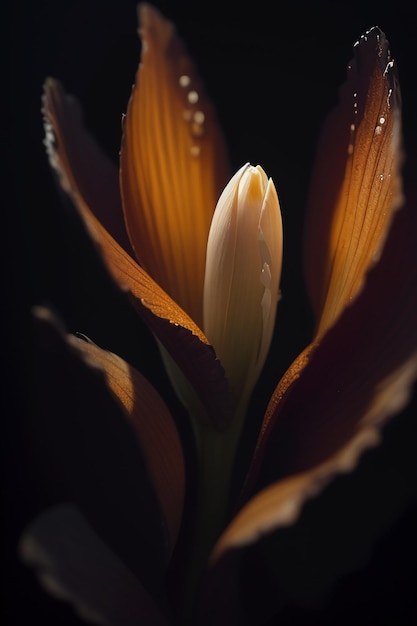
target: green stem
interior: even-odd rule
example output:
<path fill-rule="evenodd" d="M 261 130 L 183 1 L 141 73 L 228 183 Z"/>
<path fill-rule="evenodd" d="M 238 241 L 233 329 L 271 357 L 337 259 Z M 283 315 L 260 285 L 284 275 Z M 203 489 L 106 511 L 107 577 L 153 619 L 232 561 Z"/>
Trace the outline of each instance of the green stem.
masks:
<path fill-rule="evenodd" d="M 227 523 L 230 503 L 230 494 L 235 458 L 243 420 L 241 414 L 236 414 L 229 428 L 223 432 L 219 432 L 208 425 L 203 425 L 200 420 L 197 426 L 199 450 L 199 480 L 198 499 L 194 535 L 190 544 L 190 554 L 186 573 L 184 603 L 183 625 L 190 624 L 197 591 L 211 552 L 216 542 Z"/>

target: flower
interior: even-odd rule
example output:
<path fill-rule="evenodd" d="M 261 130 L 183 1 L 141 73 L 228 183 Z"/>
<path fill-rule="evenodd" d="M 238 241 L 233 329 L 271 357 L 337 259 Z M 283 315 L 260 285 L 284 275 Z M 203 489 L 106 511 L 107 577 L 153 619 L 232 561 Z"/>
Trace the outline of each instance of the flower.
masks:
<path fill-rule="evenodd" d="M 243 166 L 232 178 L 222 193 L 213 217 L 208 238 L 204 290 L 204 329 L 226 371 L 229 382 L 236 395 L 244 406 L 263 367 L 273 334 L 282 261 L 282 225 L 278 197 L 272 180 L 268 179 L 261 167 Z"/>
<path fill-rule="evenodd" d="M 305 501 L 319 494 L 339 474 L 354 469 L 364 450 L 378 443 L 382 424 L 404 407 L 417 372 L 417 262 L 415 252 L 417 224 L 413 195 L 402 195 L 399 90 L 396 72 L 384 34 L 375 26 L 358 40 L 340 101 L 325 124 L 318 151 L 307 210 L 305 251 L 306 281 L 317 322 L 313 338 L 278 383 L 268 405 L 244 485 L 233 501 L 229 490 L 236 446 L 246 414 L 246 401 L 264 361 L 272 333 L 281 260 L 280 209 L 273 185 L 260 167 L 242 167 L 221 192 L 229 176 L 223 138 L 202 85 L 171 24 L 149 5 L 140 5 L 142 59 L 124 122 L 120 164 L 120 191 L 116 174 L 81 123 L 78 107 L 55 80 L 46 81 L 44 101 L 48 157 L 64 189 L 69 193 L 111 274 L 156 337 L 170 376 L 189 410 L 199 465 L 199 501 L 196 515 L 190 514 L 186 481 L 190 466 L 185 462 L 182 437 L 174 417 L 158 393 L 141 374 L 121 358 L 67 332 L 49 310 L 36 310 L 41 342 L 39 376 L 41 411 L 54 416 L 58 405 L 61 419 L 51 424 L 55 441 L 70 437 L 77 445 L 77 433 L 91 429 L 93 444 L 91 473 L 99 469 L 108 501 L 117 508 L 121 500 L 111 478 L 117 469 L 98 435 L 107 432 L 120 442 L 125 433 L 136 435 L 125 443 L 126 479 L 142 509 L 124 511 L 126 534 L 136 538 L 122 560 L 102 541 L 75 507 L 63 506 L 37 518 L 21 541 L 23 558 L 40 569 L 40 576 L 51 591 L 74 602 L 83 615 L 95 621 L 113 624 L 166 623 L 233 624 L 244 618 L 237 591 L 243 584 L 238 572 L 253 545 L 298 520 Z M 78 471 L 77 485 L 86 487 L 85 510 L 95 494 L 90 474 Z M 247 286 L 248 331 L 234 323 Z M 185 571 L 179 610 L 171 592 L 183 567 Z M 241 357 L 234 359 L 235 345 L 248 355 L 241 369 Z M 271 607 L 257 607 L 258 624 Z M 283 597 L 279 588 L 271 604 L 275 610 Z M 236 393 L 231 402 L 225 371 Z M 136 578 L 125 562 L 136 562 Z M 100 526 L 105 508 L 92 520 Z M 223 320 L 227 330 L 218 332 Z M 190 520 L 196 527 L 188 534 Z M 235 236 L 236 248 L 228 249 Z"/>

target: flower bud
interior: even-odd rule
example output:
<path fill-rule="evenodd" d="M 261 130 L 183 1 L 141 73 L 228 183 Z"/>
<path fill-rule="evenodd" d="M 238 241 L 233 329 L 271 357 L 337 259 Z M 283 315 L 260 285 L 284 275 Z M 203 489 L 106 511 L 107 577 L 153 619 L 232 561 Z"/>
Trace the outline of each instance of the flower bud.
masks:
<path fill-rule="evenodd" d="M 219 198 L 213 218 L 208 239 L 204 289 L 204 330 L 224 367 L 237 404 L 246 403 L 259 376 L 268 352 L 274 328 L 282 263 L 282 222 L 278 197 L 272 179 L 268 179 L 263 169 L 246 164 L 232 177 Z"/>

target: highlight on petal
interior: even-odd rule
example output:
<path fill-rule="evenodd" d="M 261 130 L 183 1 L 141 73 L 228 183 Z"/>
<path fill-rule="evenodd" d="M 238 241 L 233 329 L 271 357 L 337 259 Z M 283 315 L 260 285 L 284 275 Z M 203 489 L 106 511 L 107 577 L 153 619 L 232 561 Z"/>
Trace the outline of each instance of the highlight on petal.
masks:
<path fill-rule="evenodd" d="M 335 322 L 344 308 L 355 298 L 362 287 L 367 270 L 379 259 L 393 215 L 402 203 L 401 180 L 399 170 L 402 158 L 400 142 L 400 97 L 396 66 L 391 58 L 387 40 L 380 28 L 374 27 L 365 33 L 354 46 L 354 58 L 348 68 L 347 81 L 341 92 L 339 105 L 330 115 L 324 126 L 317 154 L 310 188 L 305 229 L 305 273 L 316 320 L 316 333 L 319 337 Z"/>
<path fill-rule="evenodd" d="M 67 340 L 87 362 L 103 372 L 108 386 L 124 408 L 127 416 L 134 428 L 146 460 L 148 469 L 158 496 L 159 502 L 163 512 L 169 538 L 170 551 L 174 550 L 182 519 L 185 485 L 185 471 L 182 447 L 178 432 L 172 417 L 164 402 L 152 385 L 136 370 L 115 354 L 101 349 L 94 344 L 69 335 Z"/>
<path fill-rule="evenodd" d="M 44 114 L 48 137 L 49 158 L 58 172 L 63 189 L 70 194 L 91 237 L 97 247 L 111 275 L 121 289 L 128 292 L 134 307 L 175 360 L 196 391 L 207 411 L 207 419 L 217 426 L 223 425 L 229 418 L 229 403 L 227 385 L 224 376 L 224 371 L 205 335 L 197 325 L 138 264 L 120 243 L 113 237 L 100 220 L 102 216 L 99 211 L 89 203 L 87 195 L 79 191 L 78 172 L 74 170 L 76 163 L 67 157 L 68 151 L 67 142 L 69 138 L 66 124 L 68 102 L 72 101 L 54 81 L 48 81 L 45 87 Z"/>
<path fill-rule="evenodd" d="M 354 468 L 361 452 L 370 446 L 374 446 L 378 441 L 378 437 L 375 432 L 370 430 L 361 432 L 355 441 L 346 449 L 329 461 L 308 471 L 294 474 L 267 487 L 251 499 L 248 503 L 237 515 L 221 537 L 212 554 L 212 560 L 215 561 L 226 549 L 242 547 L 253 543 L 266 533 L 271 532 L 277 528 L 293 524 L 299 515 L 302 506 L 306 500 L 318 494 L 329 482 L 335 474 L 350 471 Z"/>
<path fill-rule="evenodd" d="M 273 183 L 259 165 L 254 167 L 246 163 L 232 178 L 224 190 L 217 204 L 209 235 L 204 290 L 204 329 L 224 367 L 236 399 L 247 400 L 259 376 L 268 352 L 274 328 L 282 261 L 282 222 L 278 197 Z"/>
<path fill-rule="evenodd" d="M 204 92 L 203 86 L 172 24 L 163 17 L 157 9 L 146 3 L 138 6 L 139 32 L 142 42 L 141 60 L 124 122 L 120 161 L 120 181 L 123 205 L 130 240 L 140 263 L 174 300 L 201 326 L 202 320 L 202 299 L 207 238 L 215 205 L 229 174 L 224 140 L 212 106 Z"/>
<path fill-rule="evenodd" d="M 167 622 L 152 598 L 133 574 L 107 546 L 100 539 L 76 507 L 68 503 L 47 510 L 36 518 L 25 531 L 19 543 L 19 553 L 22 560 L 36 571 L 39 581 L 50 594 L 61 600 L 69 602 L 82 619 L 92 623 L 107 626 L 135 626 L 145 621 L 150 626 L 167 626 Z"/>
<path fill-rule="evenodd" d="M 84 203 L 126 251 L 131 252 L 131 248 L 125 227 L 122 209 L 117 168 L 100 149 L 91 135 L 83 125 L 82 112 L 79 103 L 75 97 L 66 93 L 60 83 L 51 77 L 45 81 L 42 99 L 42 110 L 44 118 L 45 136 L 44 141 L 52 168 L 58 176 L 61 186 L 73 199 L 77 204 Z"/>

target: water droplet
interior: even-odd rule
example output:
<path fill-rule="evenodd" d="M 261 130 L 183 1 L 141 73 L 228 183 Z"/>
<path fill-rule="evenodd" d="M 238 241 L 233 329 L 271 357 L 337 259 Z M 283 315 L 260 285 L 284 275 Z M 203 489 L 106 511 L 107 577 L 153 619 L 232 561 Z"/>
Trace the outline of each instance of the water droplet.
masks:
<path fill-rule="evenodd" d="M 184 88 L 189 86 L 191 82 L 191 78 L 187 75 L 181 75 L 179 78 L 179 82 L 180 86 Z"/>
<path fill-rule="evenodd" d="M 354 150 L 354 148 L 353 144 L 349 144 L 347 149 L 348 155 L 352 155 Z"/>
<path fill-rule="evenodd" d="M 260 276 L 261 284 L 268 289 L 270 289 L 271 285 L 272 278 L 271 271 L 270 267 L 268 263 L 264 262 L 263 265 Z"/>
<path fill-rule="evenodd" d="M 379 176 L 379 180 L 382 182 L 383 181 L 385 177 L 383 173 L 380 173 Z"/>
<path fill-rule="evenodd" d="M 190 150 L 191 154 L 191 156 L 195 157 L 195 158 L 199 156 L 200 154 L 200 147 L 197 145 L 193 145 Z"/>
<path fill-rule="evenodd" d="M 381 116 L 379 120 L 379 122 L 381 125 L 385 123 L 385 117 Z"/>
<path fill-rule="evenodd" d="M 200 124 L 196 123 L 192 123 L 190 127 L 191 133 L 194 137 L 201 137 L 204 133 L 204 127 Z"/>
<path fill-rule="evenodd" d="M 205 116 L 203 112 L 204 111 L 199 110 L 195 111 L 193 116 L 194 122 L 195 122 L 200 125 L 204 123 L 205 117 Z"/>
<path fill-rule="evenodd" d="M 350 126 L 351 133 L 352 132 L 356 131 L 355 130 L 355 125 L 353 122 Z"/>
<path fill-rule="evenodd" d="M 198 102 L 199 98 L 199 97 L 198 93 L 194 90 L 193 90 L 189 92 L 187 96 L 188 100 L 191 104 L 194 104 Z"/>
<path fill-rule="evenodd" d="M 394 65 L 394 61 L 392 60 L 387 63 L 384 73 L 384 76 L 392 69 Z"/>
<path fill-rule="evenodd" d="M 378 125 L 377 127 L 376 125 L 375 132 L 374 130 L 375 135 L 380 135 L 382 131 L 382 127 Z"/>

